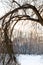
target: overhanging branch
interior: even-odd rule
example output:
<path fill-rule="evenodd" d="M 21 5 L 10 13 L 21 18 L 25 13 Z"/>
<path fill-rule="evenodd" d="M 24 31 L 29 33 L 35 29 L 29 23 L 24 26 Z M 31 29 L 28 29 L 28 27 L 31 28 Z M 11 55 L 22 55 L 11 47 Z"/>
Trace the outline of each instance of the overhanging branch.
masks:
<path fill-rule="evenodd" d="M 21 9 L 29 9 L 29 8 L 33 10 L 38 17 L 38 21 L 37 19 L 36 22 L 39 21 L 40 24 L 43 25 L 43 20 L 35 6 L 28 4 L 24 4 L 26 5 L 23 5 L 11 11 L 10 11 L 4 15 L 4 16 L 0 18 L 0 20 L 7 17 L 9 15 L 16 12 Z M 31 17 L 30 20 L 33 20 Z M 26 15 L 25 14 L 25 16 L 26 16 Z M 35 19 L 34 18 L 34 20 L 35 20 Z"/>

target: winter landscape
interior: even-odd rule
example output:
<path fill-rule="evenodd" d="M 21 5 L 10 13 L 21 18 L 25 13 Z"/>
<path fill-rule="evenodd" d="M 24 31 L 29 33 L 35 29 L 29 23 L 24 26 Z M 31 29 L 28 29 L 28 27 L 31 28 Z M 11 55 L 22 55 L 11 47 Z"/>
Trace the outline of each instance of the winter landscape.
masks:
<path fill-rule="evenodd" d="M 0 65 L 43 65 L 43 0 L 0 0 Z"/>

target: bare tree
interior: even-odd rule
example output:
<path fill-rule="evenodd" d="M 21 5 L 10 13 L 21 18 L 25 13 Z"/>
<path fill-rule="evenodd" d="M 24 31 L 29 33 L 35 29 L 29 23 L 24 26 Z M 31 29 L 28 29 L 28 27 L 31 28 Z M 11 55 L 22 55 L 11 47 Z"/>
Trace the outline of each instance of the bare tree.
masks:
<path fill-rule="evenodd" d="M 9 53 L 10 58 L 7 63 L 6 65 L 10 63 L 9 62 L 13 59 L 15 63 L 15 65 L 17 64 L 17 62 L 16 58 L 14 54 L 15 54 L 13 49 L 12 42 L 11 40 L 14 28 L 17 23 L 22 20 L 29 20 L 39 23 L 43 26 L 43 19 L 40 14 L 42 12 L 42 9 L 39 14 L 39 12 L 36 7 L 32 5 L 27 3 L 20 5 L 17 1 L 13 0 L 12 1 L 11 5 L 12 4 L 16 4 L 15 3 L 18 5 L 16 8 L 12 8 L 12 10 L 11 10 L 3 16 L 1 18 L 0 16 L 0 21 L 2 21 L 2 27 L 4 35 L 4 40 L 7 51 L 8 55 Z M 38 18 L 36 19 L 37 18 L 32 18 L 31 16 L 26 13 L 27 8 L 28 9 L 32 9 L 35 14 L 36 14 Z M 22 15 L 17 13 L 20 11 L 19 10 L 21 11 L 22 9 L 23 13 Z M 4 65 L 4 59 L 3 61 L 3 65 Z M 13 25 L 11 28 L 12 23 Z M 40 10 L 40 9 L 39 8 L 39 10 Z M 33 15 L 34 15 L 34 14 L 33 13 Z M 15 23 L 15 21 L 16 21 L 16 22 Z M 4 53 L 5 53 L 5 52 L 4 51 Z"/>

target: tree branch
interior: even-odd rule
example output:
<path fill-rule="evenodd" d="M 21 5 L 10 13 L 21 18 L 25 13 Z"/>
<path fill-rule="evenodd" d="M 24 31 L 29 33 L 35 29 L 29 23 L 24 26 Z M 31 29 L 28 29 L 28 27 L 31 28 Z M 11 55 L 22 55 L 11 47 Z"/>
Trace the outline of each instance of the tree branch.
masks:
<path fill-rule="evenodd" d="M 18 10 L 23 9 L 29 9 L 29 8 L 33 10 L 38 17 L 39 22 L 42 26 L 43 24 L 43 20 L 35 6 L 28 4 L 24 4 L 26 5 L 22 5 L 22 6 L 15 9 L 11 11 L 10 11 L 4 15 L 4 16 L 0 18 L 0 20 L 7 17 L 8 15 L 18 11 Z M 31 19 L 30 18 L 30 20 L 31 20 Z M 36 20 L 36 22 L 37 22 L 37 21 Z"/>

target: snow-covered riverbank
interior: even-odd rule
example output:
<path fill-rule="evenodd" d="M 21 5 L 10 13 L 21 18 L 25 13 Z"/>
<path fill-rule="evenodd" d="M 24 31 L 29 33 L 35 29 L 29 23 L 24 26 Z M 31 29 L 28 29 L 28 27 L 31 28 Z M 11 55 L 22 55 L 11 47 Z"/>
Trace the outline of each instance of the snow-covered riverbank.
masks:
<path fill-rule="evenodd" d="M 43 55 L 31 55 L 27 54 L 23 55 L 25 54 L 19 54 L 21 55 L 16 55 L 17 61 L 18 61 L 20 65 L 43 65 Z M 8 61 L 7 56 L 9 58 L 7 54 L 5 62 L 7 62 Z M 3 65 L 1 61 L 0 64 L 1 65 Z M 14 64 L 13 63 L 13 65 L 14 65 Z"/>
<path fill-rule="evenodd" d="M 43 55 L 19 55 L 17 58 L 21 65 L 43 65 Z"/>

